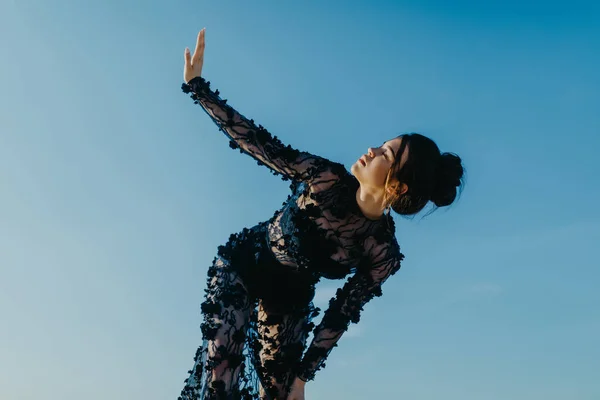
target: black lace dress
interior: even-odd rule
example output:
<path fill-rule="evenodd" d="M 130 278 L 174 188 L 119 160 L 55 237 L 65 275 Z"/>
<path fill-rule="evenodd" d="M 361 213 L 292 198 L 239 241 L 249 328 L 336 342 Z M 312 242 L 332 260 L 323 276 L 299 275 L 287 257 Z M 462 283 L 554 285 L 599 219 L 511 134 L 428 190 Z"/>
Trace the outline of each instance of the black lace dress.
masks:
<path fill-rule="evenodd" d="M 360 212 L 355 195 L 360 183 L 341 164 L 283 145 L 279 139 L 235 110 L 200 76 L 181 86 L 206 112 L 231 141 L 230 146 L 257 159 L 259 165 L 266 165 L 274 174 L 291 181 L 291 192 L 281 208 L 270 219 L 231 236 L 227 244 L 220 246 L 209 270 L 205 299 L 201 307 L 204 318 L 202 325 L 203 343 L 196 353 L 194 366 L 178 399 L 285 399 L 295 376 L 307 381 L 312 379 L 351 322 L 358 323 L 363 305 L 376 296 L 381 296 L 381 284 L 399 269 L 403 258 L 394 234 L 395 230 L 393 219 L 388 214 L 377 220 L 368 219 Z M 350 276 L 332 299 L 319 325 L 315 327 L 311 320 L 320 313 L 312 304 L 316 284 L 321 278 L 342 279 Z M 314 337 L 307 349 L 306 340 L 312 330 Z"/>

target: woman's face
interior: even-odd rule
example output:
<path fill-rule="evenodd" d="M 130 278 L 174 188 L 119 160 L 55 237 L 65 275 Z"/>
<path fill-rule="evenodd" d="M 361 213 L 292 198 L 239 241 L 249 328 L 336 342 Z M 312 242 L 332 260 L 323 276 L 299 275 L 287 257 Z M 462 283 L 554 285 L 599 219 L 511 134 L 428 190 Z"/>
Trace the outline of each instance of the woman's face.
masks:
<path fill-rule="evenodd" d="M 402 137 L 397 137 L 383 143 L 380 147 L 373 148 L 369 148 L 366 154 L 360 157 L 351 167 L 351 171 L 363 187 L 368 187 L 376 190 L 385 188 L 385 182 L 388 172 L 392 166 L 402 141 Z M 405 162 L 408 154 L 408 147 L 407 145 L 402 156 L 401 164 Z"/>

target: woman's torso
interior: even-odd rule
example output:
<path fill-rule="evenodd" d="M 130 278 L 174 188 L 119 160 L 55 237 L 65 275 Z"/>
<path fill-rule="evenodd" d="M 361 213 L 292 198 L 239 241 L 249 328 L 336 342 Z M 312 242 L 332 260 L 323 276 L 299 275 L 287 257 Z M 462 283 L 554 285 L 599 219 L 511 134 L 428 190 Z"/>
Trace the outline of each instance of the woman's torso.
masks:
<path fill-rule="evenodd" d="M 355 178 L 344 170 L 345 173 L 333 175 L 328 179 L 323 179 L 317 184 L 302 182 L 294 182 L 291 186 L 291 193 L 283 205 L 267 223 L 266 242 L 275 259 L 285 267 L 300 271 L 305 271 L 320 277 L 339 279 L 358 269 L 367 268 L 373 251 L 377 245 L 393 240 L 394 230 L 393 221 L 390 216 L 384 216 L 378 220 L 367 219 L 361 212 L 356 202 L 356 194 L 358 183 Z"/>

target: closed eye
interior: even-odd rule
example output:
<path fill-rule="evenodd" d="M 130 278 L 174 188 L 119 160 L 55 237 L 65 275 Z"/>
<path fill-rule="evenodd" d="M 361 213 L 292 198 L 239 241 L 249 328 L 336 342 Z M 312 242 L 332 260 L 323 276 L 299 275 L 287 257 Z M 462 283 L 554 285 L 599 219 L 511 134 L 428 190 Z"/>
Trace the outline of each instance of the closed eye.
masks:
<path fill-rule="evenodd" d="M 384 154 L 386 159 L 389 159 L 389 157 L 385 154 L 388 150 L 389 151 L 391 152 L 393 157 L 392 159 L 394 159 L 396 156 L 394 151 L 390 146 L 386 146 L 387 142 L 384 142 L 381 147 L 383 150 L 384 148 Z"/>

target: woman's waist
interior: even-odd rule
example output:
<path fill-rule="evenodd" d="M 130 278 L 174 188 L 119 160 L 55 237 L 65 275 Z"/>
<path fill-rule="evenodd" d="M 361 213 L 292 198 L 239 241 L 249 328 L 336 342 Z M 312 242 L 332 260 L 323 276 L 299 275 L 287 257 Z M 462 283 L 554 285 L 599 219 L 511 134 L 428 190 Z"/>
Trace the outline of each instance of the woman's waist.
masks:
<path fill-rule="evenodd" d="M 258 224 L 249 229 L 245 229 L 237 235 L 237 240 L 234 246 L 232 261 L 236 264 L 240 262 L 244 264 L 253 264 L 253 268 L 243 268 L 249 271 L 262 275 L 270 273 L 285 274 L 291 276 L 307 275 L 307 268 L 300 268 L 296 262 L 296 256 L 292 250 L 294 248 L 289 241 L 282 245 L 277 242 L 277 238 L 270 233 L 270 225 L 269 220 Z"/>
<path fill-rule="evenodd" d="M 318 280 L 306 270 L 301 270 L 297 268 L 282 264 L 275 256 L 270 247 L 266 230 L 264 225 L 259 224 L 248 231 L 248 235 L 235 252 L 235 260 L 233 264 L 238 266 L 237 271 L 251 294 L 262 300 L 264 305 L 267 305 L 274 310 L 290 310 L 310 303 L 314 296 L 315 285 Z"/>

